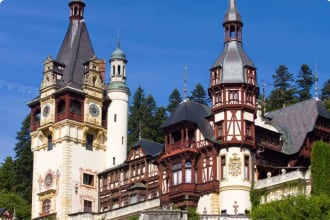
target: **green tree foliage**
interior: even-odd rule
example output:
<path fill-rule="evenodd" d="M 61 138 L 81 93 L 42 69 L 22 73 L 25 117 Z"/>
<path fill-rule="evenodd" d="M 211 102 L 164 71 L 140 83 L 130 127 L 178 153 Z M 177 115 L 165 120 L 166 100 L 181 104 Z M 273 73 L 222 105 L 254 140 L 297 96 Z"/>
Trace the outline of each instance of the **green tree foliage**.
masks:
<path fill-rule="evenodd" d="M 191 220 L 200 220 L 200 217 L 195 208 L 191 207 L 188 207 L 188 219 Z"/>
<path fill-rule="evenodd" d="M 191 100 L 195 102 L 197 102 L 201 104 L 208 105 L 209 99 L 206 92 L 205 91 L 204 87 L 199 83 L 195 86 L 195 87 L 191 94 L 192 95 L 188 98 Z"/>
<path fill-rule="evenodd" d="M 178 89 L 174 89 L 170 95 L 169 98 L 169 104 L 168 104 L 166 109 L 170 114 L 174 112 L 174 111 L 182 101 L 182 98 L 180 92 L 179 93 Z"/>
<path fill-rule="evenodd" d="M 26 200 L 22 198 L 18 195 L 14 193 L 10 192 L 6 192 L 5 190 L 1 190 L 0 193 L 0 207 L 7 207 L 10 213 L 12 214 L 15 208 L 16 212 L 16 215 L 18 219 L 30 219 L 31 205 Z"/>
<path fill-rule="evenodd" d="M 316 196 L 308 197 L 302 195 L 300 196 L 294 197 L 282 200 L 271 202 L 266 204 L 260 205 L 252 209 L 250 216 L 253 220 L 261 220 L 259 219 L 268 220 L 311 220 L 330 219 L 330 197 L 324 195 L 320 196 Z"/>
<path fill-rule="evenodd" d="M 130 147 L 139 139 L 140 133 L 142 138 L 158 142 L 164 138 L 162 132 L 158 130 L 159 127 L 166 116 L 164 107 L 157 107 L 156 103 L 152 95 L 145 97 L 144 90 L 140 87 L 138 87 L 134 95 L 132 104 L 129 108 L 128 131 L 129 134 L 128 139 L 128 146 Z"/>
<path fill-rule="evenodd" d="M 323 102 L 328 111 L 330 111 L 330 79 L 328 79 L 324 84 L 321 90 L 321 99 Z"/>
<path fill-rule="evenodd" d="M 30 146 L 30 121 L 30 117 L 29 115 L 23 120 L 21 130 L 18 132 L 16 137 L 17 141 L 16 145 L 14 149 L 16 154 L 14 160 L 10 157 L 6 158 L 6 159 L 0 168 L 0 181 L 1 179 L 0 188 L 2 190 L 6 190 L 7 192 L 14 193 L 20 196 L 28 202 L 31 202 L 32 186 L 32 178 L 33 162 L 33 158 Z"/>
<path fill-rule="evenodd" d="M 16 180 L 15 165 L 13 160 L 12 157 L 7 157 L 0 167 L 0 189 L 5 190 L 8 192 L 15 192 Z"/>
<path fill-rule="evenodd" d="M 31 203 L 32 186 L 32 182 L 33 160 L 33 155 L 31 151 L 31 147 L 30 142 L 31 144 L 30 133 L 30 116 L 28 115 L 24 120 L 22 124 L 21 130 L 18 132 L 16 137 L 17 141 L 16 145 L 14 149 L 16 153 L 15 164 L 16 181 L 15 188 L 14 192 L 20 195 L 25 199 Z"/>
<path fill-rule="evenodd" d="M 317 141 L 319 142 L 315 142 L 312 148 L 311 172 L 312 174 L 312 190 L 314 195 L 325 195 L 330 196 L 330 171 L 329 173 L 330 167 L 330 147 L 328 143 Z"/>
<path fill-rule="evenodd" d="M 296 93 L 296 88 L 291 84 L 294 80 L 293 74 L 289 73 L 288 68 L 284 65 L 280 65 L 276 70 L 275 74 L 271 75 L 274 80 L 274 90 L 273 90 L 268 98 L 267 109 L 267 111 L 270 111 L 278 109 L 295 103 L 299 101 L 295 95 Z"/>
<path fill-rule="evenodd" d="M 296 83 L 298 87 L 298 91 L 299 101 L 302 101 L 310 99 L 312 96 L 310 92 L 312 86 L 315 81 L 312 71 L 307 64 L 303 64 L 300 69 L 297 78 Z"/>

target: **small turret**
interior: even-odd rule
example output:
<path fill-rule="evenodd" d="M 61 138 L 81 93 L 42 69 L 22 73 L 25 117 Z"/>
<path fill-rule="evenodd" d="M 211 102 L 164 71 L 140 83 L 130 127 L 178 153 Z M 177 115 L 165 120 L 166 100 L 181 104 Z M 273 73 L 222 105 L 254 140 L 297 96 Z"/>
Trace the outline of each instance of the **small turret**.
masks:
<path fill-rule="evenodd" d="M 84 16 L 84 10 L 85 4 L 83 0 L 70 0 L 69 4 L 70 10 L 70 19 L 73 20 L 82 20 Z"/>
<path fill-rule="evenodd" d="M 116 50 L 112 54 L 110 61 L 110 77 L 111 81 L 109 85 L 107 94 L 111 101 L 111 103 L 108 108 L 108 119 L 107 154 L 106 167 L 109 168 L 116 166 L 122 163 L 126 160 L 127 155 L 127 151 L 128 107 L 128 99 L 130 94 L 129 89 L 126 84 L 126 67 L 127 61 L 125 53 L 121 50 L 120 45 L 120 40 L 118 36 L 118 42 Z"/>

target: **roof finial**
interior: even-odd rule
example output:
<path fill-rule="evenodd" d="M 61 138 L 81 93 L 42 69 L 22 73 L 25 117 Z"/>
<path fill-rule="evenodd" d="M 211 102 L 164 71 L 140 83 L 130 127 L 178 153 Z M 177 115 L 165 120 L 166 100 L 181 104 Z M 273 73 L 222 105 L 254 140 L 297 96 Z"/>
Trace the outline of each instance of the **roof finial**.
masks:
<path fill-rule="evenodd" d="M 186 64 L 184 66 L 184 71 L 183 75 L 184 81 L 184 87 L 183 91 L 184 93 L 183 102 L 184 102 L 188 101 L 187 90 L 187 81 L 188 73 L 187 75 L 188 68 Z"/>
<path fill-rule="evenodd" d="M 318 101 L 319 101 L 319 93 L 318 78 L 318 70 L 317 59 L 315 62 L 315 68 L 314 72 L 315 71 L 314 75 L 315 85 L 315 100 Z"/>
<path fill-rule="evenodd" d="M 117 31 L 117 48 L 120 48 L 120 33 L 118 28 Z"/>

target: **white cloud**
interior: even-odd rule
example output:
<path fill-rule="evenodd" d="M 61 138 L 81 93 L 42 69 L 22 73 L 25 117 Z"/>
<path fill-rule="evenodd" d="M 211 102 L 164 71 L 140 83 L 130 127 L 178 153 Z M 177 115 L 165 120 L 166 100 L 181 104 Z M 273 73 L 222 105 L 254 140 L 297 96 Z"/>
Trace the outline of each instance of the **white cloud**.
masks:
<path fill-rule="evenodd" d="M 39 93 L 37 88 L 20 84 L 8 82 L 3 80 L 0 80 L 0 88 L 6 88 L 7 90 L 11 90 L 16 91 L 20 93 L 25 94 L 38 95 L 38 93 Z"/>

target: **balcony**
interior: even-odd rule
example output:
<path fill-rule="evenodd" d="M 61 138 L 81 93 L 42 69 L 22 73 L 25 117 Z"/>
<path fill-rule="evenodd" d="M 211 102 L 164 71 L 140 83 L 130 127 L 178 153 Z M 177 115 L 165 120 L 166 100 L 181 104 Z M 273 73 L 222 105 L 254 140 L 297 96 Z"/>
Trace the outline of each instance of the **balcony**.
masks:
<path fill-rule="evenodd" d="M 307 181 L 305 180 L 310 180 L 310 170 L 305 171 L 296 169 L 298 170 L 287 172 L 282 172 L 282 174 L 276 176 L 270 177 L 256 181 L 254 188 L 257 189 L 267 188 L 276 186 L 280 185 L 284 183 L 290 182 L 296 180 L 302 180 Z"/>
<path fill-rule="evenodd" d="M 82 118 L 81 114 L 76 113 L 72 112 L 69 112 L 68 117 L 66 116 L 65 112 L 60 112 L 62 113 L 57 113 L 56 116 L 56 122 L 66 119 L 69 119 L 74 120 L 80 122 L 82 122 Z"/>

